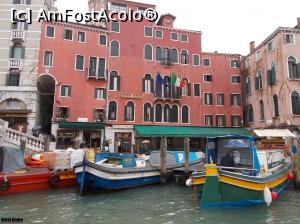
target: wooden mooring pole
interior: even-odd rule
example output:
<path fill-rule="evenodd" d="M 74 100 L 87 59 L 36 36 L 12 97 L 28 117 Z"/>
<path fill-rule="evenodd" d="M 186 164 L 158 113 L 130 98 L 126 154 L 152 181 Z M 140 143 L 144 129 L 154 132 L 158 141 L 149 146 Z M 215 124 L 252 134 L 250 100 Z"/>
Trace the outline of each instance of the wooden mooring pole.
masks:
<path fill-rule="evenodd" d="M 293 153 L 292 154 L 293 168 L 294 178 L 293 182 L 294 184 L 294 188 L 299 190 L 300 188 L 300 157 L 299 144 L 297 148 L 297 150 Z"/>
<path fill-rule="evenodd" d="M 189 160 L 190 144 L 190 140 L 187 136 L 185 139 L 184 137 L 184 145 L 185 161 L 185 168 L 184 173 L 185 171 L 185 176 L 188 177 L 189 175 Z"/>
<path fill-rule="evenodd" d="M 167 153 L 167 138 L 165 137 L 161 137 L 160 150 L 160 159 L 161 163 L 160 172 L 161 175 L 160 176 L 161 184 L 165 184 L 166 182 L 167 166 L 167 157 L 166 159 Z"/>

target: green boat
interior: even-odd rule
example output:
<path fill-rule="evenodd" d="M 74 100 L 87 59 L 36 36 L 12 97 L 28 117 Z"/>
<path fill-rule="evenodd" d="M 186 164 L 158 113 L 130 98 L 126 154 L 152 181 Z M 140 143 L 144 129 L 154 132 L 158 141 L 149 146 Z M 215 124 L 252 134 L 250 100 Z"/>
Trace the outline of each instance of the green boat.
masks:
<path fill-rule="evenodd" d="M 288 155 L 284 139 L 264 140 L 259 140 L 252 136 L 223 136 L 225 137 L 208 138 L 206 156 L 207 162 L 205 170 L 192 173 L 186 184 L 189 186 L 193 186 L 198 193 L 201 207 L 238 207 L 256 205 L 265 203 L 268 205 L 280 195 L 292 181 L 293 175 L 291 171 L 292 167 L 292 163 Z"/>

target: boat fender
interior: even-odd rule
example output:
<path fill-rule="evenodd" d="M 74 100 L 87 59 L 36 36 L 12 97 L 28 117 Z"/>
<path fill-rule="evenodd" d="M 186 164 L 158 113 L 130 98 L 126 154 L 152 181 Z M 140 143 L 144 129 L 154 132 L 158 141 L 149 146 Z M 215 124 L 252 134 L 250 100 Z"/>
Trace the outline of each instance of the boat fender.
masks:
<path fill-rule="evenodd" d="M 294 177 L 294 174 L 291 172 L 289 172 L 288 175 L 288 180 L 293 181 Z"/>
<path fill-rule="evenodd" d="M 190 187 L 191 185 L 192 187 L 192 179 L 187 179 L 186 182 L 186 186 Z"/>
<path fill-rule="evenodd" d="M 277 199 L 278 197 L 277 193 L 274 191 L 271 192 L 272 199 L 273 201 Z"/>
<path fill-rule="evenodd" d="M 2 191 L 6 191 L 10 189 L 11 185 L 8 180 L 6 176 L 5 177 L 4 175 L 3 180 L 1 180 L 0 185 L 0 190 Z"/>
<path fill-rule="evenodd" d="M 268 207 L 269 205 L 270 207 L 270 205 L 272 202 L 272 196 L 271 192 L 268 187 L 265 187 L 263 192 L 264 196 L 264 200 Z"/>
<path fill-rule="evenodd" d="M 58 187 L 59 183 L 60 183 L 60 179 L 58 175 L 54 174 L 50 176 L 48 180 L 48 183 L 53 187 Z"/>

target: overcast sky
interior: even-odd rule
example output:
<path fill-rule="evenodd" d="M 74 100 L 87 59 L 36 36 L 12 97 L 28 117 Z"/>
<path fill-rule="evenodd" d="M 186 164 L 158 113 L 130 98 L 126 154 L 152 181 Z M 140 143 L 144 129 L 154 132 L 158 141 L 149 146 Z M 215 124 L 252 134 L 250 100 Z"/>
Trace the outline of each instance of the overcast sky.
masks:
<path fill-rule="evenodd" d="M 202 45 L 203 51 L 216 51 L 226 53 L 233 53 L 248 54 L 249 50 L 249 43 L 253 40 L 258 44 L 262 41 L 279 26 L 295 27 L 297 19 L 295 18 L 300 17 L 300 0 L 294 0 L 285 1 L 281 0 L 192 0 L 185 0 L 181 1 L 177 0 L 133 0 L 136 1 L 157 5 L 157 10 L 159 14 L 171 13 L 176 16 L 175 27 L 178 28 L 189 29 L 202 31 Z M 59 10 L 72 9 L 81 12 L 87 12 L 88 8 L 87 4 L 88 0 L 57 0 L 57 6 Z"/>

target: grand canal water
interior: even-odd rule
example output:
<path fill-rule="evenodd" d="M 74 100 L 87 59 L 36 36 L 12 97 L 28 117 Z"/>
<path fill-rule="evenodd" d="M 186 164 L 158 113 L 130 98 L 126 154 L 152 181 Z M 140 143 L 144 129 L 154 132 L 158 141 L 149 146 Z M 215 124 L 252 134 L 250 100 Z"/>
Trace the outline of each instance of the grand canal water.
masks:
<path fill-rule="evenodd" d="M 181 224 L 208 223 L 216 224 L 238 223 L 236 224 L 259 223 L 275 224 L 284 223 L 300 223 L 300 191 L 296 191 L 289 189 L 281 195 L 279 199 L 273 203 L 270 208 L 264 205 L 249 208 L 233 209 L 202 209 L 198 207 L 197 198 L 191 188 L 179 187 L 172 184 L 164 186 L 158 185 L 110 193 L 106 193 L 90 194 L 84 197 L 77 196 L 76 189 L 51 190 L 0 197 L 0 217 L 4 218 L 8 217 L 23 218 L 23 223 L 37 223 L 70 224 L 74 223 L 83 224 L 91 223 L 116 224 L 122 223 L 127 224 L 171 224 L 176 223 Z"/>

